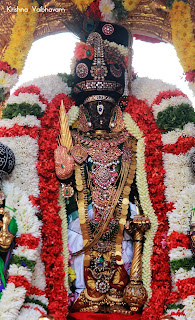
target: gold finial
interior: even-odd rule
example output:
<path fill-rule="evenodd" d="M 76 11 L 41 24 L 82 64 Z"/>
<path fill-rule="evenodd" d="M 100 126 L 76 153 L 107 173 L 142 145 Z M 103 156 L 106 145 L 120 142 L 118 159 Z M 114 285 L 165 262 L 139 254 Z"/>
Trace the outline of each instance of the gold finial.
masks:
<path fill-rule="evenodd" d="M 7 251 L 9 248 L 13 240 L 14 236 L 8 231 L 8 227 L 11 219 L 9 214 L 6 210 L 6 212 L 4 212 L 3 221 L 3 223 L 1 223 L 2 230 L 0 232 L 0 250 L 3 251 Z"/>
<path fill-rule="evenodd" d="M 63 102 L 63 100 L 61 100 L 60 113 L 60 118 L 59 116 L 60 124 L 60 143 L 61 145 L 66 147 L 67 148 L 67 152 L 69 152 L 72 148 L 73 143 L 72 142 L 72 137 L 70 131 L 66 114 L 66 111 Z"/>

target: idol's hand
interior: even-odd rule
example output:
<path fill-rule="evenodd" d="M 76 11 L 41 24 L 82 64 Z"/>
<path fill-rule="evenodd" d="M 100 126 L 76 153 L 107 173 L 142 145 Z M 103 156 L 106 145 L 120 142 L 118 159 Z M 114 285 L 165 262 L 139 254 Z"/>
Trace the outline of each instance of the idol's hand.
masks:
<path fill-rule="evenodd" d="M 55 167 L 55 171 L 57 176 L 60 180 L 64 180 L 68 178 L 72 175 L 74 168 L 74 160 L 72 156 L 67 153 L 67 151 L 66 147 L 62 146 L 58 146 L 56 150 L 54 152 Z"/>

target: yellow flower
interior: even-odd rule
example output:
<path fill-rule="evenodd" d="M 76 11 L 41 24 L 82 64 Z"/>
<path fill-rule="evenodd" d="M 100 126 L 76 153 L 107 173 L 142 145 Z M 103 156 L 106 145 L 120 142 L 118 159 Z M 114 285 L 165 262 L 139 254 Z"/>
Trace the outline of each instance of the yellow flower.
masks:
<path fill-rule="evenodd" d="M 70 267 L 69 268 L 69 276 L 70 282 L 74 282 L 72 281 L 76 280 L 76 274 L 74 270 Z"/>
<path fill-rule="evenodd" d="M 0 78 L 0 85 L 2 85 L 2 86 L 6 84 L 6 80 L 4 78 Z"/>
<path fill-rule="evenodd" d="M 194 40 L 193 27 L 191 15 L 190 10 L 190 6 L 182 1 L 175 1 L 173 4 L 172 9 L 169 10 L 169 15 L 171 24 L 172 32 L 172 40 L 178 56 L 183 67 L 185 72 L 191 70 L 195 69 L 195 55 Z"/>
<path fill-rule="evenodd" d="M 38 5 L 37 1 L 32 2 L 31 0 L 18 0 L 18 7 L 23 8 L 28 8 L 28 12 L 17 12 L 16 19 L 14 27 L 13 27 L 9 45 L 4 55 L 3 60 L 9 63 L 13 67 L 17 69 L 18 74 L 20 74 L 24 65 L 27 54 L 32 44 L 33 40 L 33 34 L 35 30 L 38 20 L 38 13 L 33 11 L 32 5 Z"/>
<path fill-rule="evenodd" d="M 141 0 L 124 0 L 123 3 L 124 8 L 128 11 L 131 11 L 135 9 L 138 5 Z"/>
<path fill-rule="evenodd" d="M 92 0 L 72 0 L 72 1 L 78 8 L 81 12 L 87 9 L 87 7 L 94 1 Z"/>

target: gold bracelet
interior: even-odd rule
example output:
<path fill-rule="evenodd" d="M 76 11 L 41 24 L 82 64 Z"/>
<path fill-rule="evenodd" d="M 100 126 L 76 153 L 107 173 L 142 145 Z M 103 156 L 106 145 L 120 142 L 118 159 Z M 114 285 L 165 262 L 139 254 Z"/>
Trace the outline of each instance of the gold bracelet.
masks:
<path fill-rule="evenodd" d="M 94 297 L 89 296 L 87 292 L 87 288 L 84 289 L 84 294 L 87 299 L 91 301 L 96 302 L 102 301 L 105 297 L 105 295 L 103 295 L 99 297 L 96 298 Z"/>
<path fill-rule="evenodd" d="M 123 297 L 119 298 L 115 298 L 111 296 L 108 294 L 106 296 L 108 300 L 112 301 L 113 302 L 119 303 L 123 302 Z"/>

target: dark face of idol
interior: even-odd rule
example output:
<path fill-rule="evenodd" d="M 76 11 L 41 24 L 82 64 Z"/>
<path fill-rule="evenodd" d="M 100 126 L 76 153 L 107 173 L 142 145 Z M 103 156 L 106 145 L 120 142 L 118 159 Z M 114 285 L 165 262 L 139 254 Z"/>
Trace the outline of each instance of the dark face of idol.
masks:
<path fill-rule="evenodd" d="M 109 131 L 110 130 L 109 126 L 111 118 L 113 114 L 114 104 L 104 101 L 94 101 L 86 104 L 85 107 L 88 113 L 89 119 L 92 124 L 93 128 L 93 130 L 105 130 Z"/>

